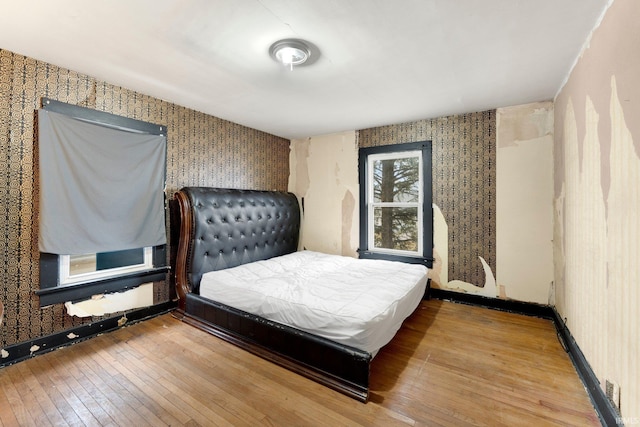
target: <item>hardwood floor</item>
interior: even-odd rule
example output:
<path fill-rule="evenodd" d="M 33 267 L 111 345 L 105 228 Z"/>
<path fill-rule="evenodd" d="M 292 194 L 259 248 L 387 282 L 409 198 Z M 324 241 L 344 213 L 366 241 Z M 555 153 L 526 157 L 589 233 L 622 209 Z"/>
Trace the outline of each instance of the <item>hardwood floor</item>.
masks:
<path fill-rule="evenodd" d="M 552 321 L 436 300 L 424 301 L 406 322 L 393 341 L 379 352 L 372 365 L 370 402 L 363 404 L 274 365 L 181 322 L 167 314 L 0 369 L 0 423 L 5 426 L 23 425 L 28 426 L 124 426 L 299 425 L 381 425 L 450 426 L 483 425 L 488 426 L 601 425 L 568 356 L 559 344 Z"/>

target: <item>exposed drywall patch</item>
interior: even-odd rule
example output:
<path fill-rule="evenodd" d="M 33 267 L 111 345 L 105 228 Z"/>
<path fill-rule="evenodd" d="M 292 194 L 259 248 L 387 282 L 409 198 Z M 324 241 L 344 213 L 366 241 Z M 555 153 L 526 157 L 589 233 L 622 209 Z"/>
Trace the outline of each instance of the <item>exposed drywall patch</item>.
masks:
<path fill-rule="evenodd" d="M 615 160 L 611 158 L 611 169 L 619 169 L 619 165 L 613 163 L 627 158 L 633 166 L 637 166 L 637 161 L 640 160 L 640 153 L 637 149 L 638 145 L 635 139 L 640 140 L 640 134 L 635 136 L 631 129 L 631 125 L 627 119 L 628 115 L 625 107 L 627 107 L 627 99 L 621 100 L 619 96 L 618 83 L 616 76 L 611 76 L 611 88 L 610 119 L 613 124 L 611 138 L 614 143 L 620 143 L 613 147 L 617 148 Z M 634 115 L 633 124 L 637 126 L 637 116 Z M 632 179 L 631 182 L 637 182 Z"/>
<path fill-rule="evenodd" d="M 497 124 L 496 207 L 497 222 L 496 235 L 496 276 L 501 287 L 510 299 L 545 304 L 548 300 L 548 288 L 553 279 L 553 208 L 553 160 L 554 108 L 550 102 L 542 102 L 498 109 L 498 115 L 501 119 Z"/>
<path fill-rule="evenodd" d="M 442 288 L 444 284 L 448 283 L 448 226 L 441 210 L 436 204 L 433 204 L 434 228 L 434 256 L 435 260 L 432 268 L 429 273 L 434 286 Z"/>
<path fill-rule="evenodd" d="M 356 208 L 356 199 L 351 191 L 347 190 L 342 200 L 342 243 L 341 254 L 345 256 L 355 256 L 356 252 L 354 247 L 352 245 L 352 240 L 351 238 L 352 234 L 353 220 L 355 216 L 354 212 Z"/>
<path fill-rule="evenodd" d="M 493 273 L 490 267 L 481 256 L 478 257 L 483 267 L 485 275 L 485 282 L 483 287 L 459 280 L 448 281 L 448 226 L 440 208 L 433 203 L 434 223 L 434 255 L 435 261 L 433 267 L 429 272 L 429 276 L 432 281 L 432 285 L 437 288 L 496 298 L 499 294 L 497 284 Z"/>
<path fill-rule="evenodd" d="M 36 352 L 40 349 L 40 346 L 36 345 L 32 345 L 30 348 L 30 353 L 32 354 Z"/>
<path fill-rule="evenodd" d="M 559 193 L 554 200 L 554 230 L 553 239 L 554 261 L 554 278 L 553 301 L 552 305 L 556 307 L 563 306 L 566 298 L 564 286 L 557 286 L 558 283 L 564 283 L 565 277 L 565 241 L 564 237 L 566 228 L 565 223 L 566 219 L 565 210 L 565 188 L 563 183 Z"/>
<path fill-rule="evenodd" d="M 68 335 L 67 333 L 67 338 L 70 339 L 75 339 L 79 337 L 77 334 L 73 333 L 69 333 Z"/>
<path fill-rule="evenodd" d="M 291 169 L 298 171 L 290 177 L 289 188 L 300 198 L 304 197 L 304 214 L 300 239 L 301 247 L 322 252 L 355 256 L 358 241 L 356 196 L 358 192 L 358 155 L 355 131 L 313 137 L 303 140 L 297 140 L 292 144 L 291 161 Z"/>
<path fill-rule="evenodd" d="M 497 290 L 498 294 L 497 297 L 503 299 L 507 299 L 506 286 L 502 285 L 497 285 Z"/>
<path fill-rule="evenodd" d="M 499 294 L 497 285 L 494 274 L 489 266 L 483 258 L 479 256 L 479 259 L 483 267 L 485 275 L 485 282 L 483 288 L 470 283 L 458 280 L 453 280 L 447 283 L 445 287 L 446 289 L 466 293 L 470 293 L 477 295 L 494 298 L 498 297 Z"/>
<path fill-rule="evenodd" d="M 550 284 L 549 288 L 548 299 L 548 305 L 553 307 L 554 305 L 555 307 L 555 282 L 552 281 Z"/>
<path fill-rule="evenodd" d="M 124 315 L 117 321 L 118 326 L 123 326 L 128 320 L 126 316 Z"/>
<path fill-rule="evenodd" d="M 9 357 L 10 354 L 5 349 L 1 349 L 3 350 L 0 350 L 0 357 L 4 359 Z"/>
<path fill-rule="evenodd" d="M 309 188 L 310 182 L 308 166 L 310 138 L 305 139 L 292 140 L 290 144 L 290 169 L 291 173 L 289 179 L 289 190 L 300 197 L 304 197 L 307 193 Z"/>
<path fill-rule="evenodd" d="M 101 316 L 106 314 L 119 312 L 132 309 L 145 307 L 153 305 L 153 283 L 147 283 L 136 288 L 122 292 L 94 296 L 90 299 L 76 303 L 66 302 L 65 305 L 68 315 L 80 317 Z"/>
<path fill-rule="evenodd" d="M 553 102 L 539 102 L 534 103 L 505 108 L 499 108 L 496 113 L 498 134 L 497 143 L 498 149 L 513 146 L 517 146 L 518 141 L 525 141 L 553 135 Z"/>

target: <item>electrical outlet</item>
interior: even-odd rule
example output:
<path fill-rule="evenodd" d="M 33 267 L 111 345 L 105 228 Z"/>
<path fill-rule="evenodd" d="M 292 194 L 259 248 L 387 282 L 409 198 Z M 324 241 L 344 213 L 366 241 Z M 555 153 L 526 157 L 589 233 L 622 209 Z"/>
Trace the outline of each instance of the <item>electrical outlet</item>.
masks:
<path fill-rule="evenodd" d="M 612 382 L 608 380 L 605 380 L 605 392 L 606 396 L 617 410 L 620 411 L 620 389 L 619 385 Z"/>

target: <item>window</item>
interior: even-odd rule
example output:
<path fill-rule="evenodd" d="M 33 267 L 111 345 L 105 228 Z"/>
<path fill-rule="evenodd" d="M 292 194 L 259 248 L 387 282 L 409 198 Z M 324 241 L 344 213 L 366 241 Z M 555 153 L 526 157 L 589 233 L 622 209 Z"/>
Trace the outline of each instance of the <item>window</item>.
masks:
<path fill-rule="evenodd" d="M 360 195 L 360 258 L 379 258 L 425 264 L 432 267 L 433 229 L 431 202 L 431 145 L 429 141 L 359 149 Z"/>
<path fill-rule="evenodd" d="M 418 215 L 422 206 L 422 171 L 421 152 L 412 151 L 403 153 L 373 154 L 368 156 L 367 175 L 368 188 L 367 201 L 369 207 L 368 228 L 368 247 L 372 250 L 418 256 L 422 252 L 423 238 L 421 231 L 422 227 L 422 215 Z"/>
<path fill-rule="evenodd" d="M 38 112 L 38 135 L 40 191 L 39 239 L 40 257 L 40 289 L 36 291 L 42 306 L 61 302 L 85 299 L 96 294 L 119 291 L 145 283 L 167 279 L 165 207 L 166 127 L 88 109 L 43 98 L 42 107 Z"/>
<path fill-rule="evenodd" d="M 129 273 L 153 269 L 153 252 L 151 247 L 133 249 L 93 254 L 67 255 L 62 255 L 59 257 L 60 263 L 60 285 L 65 285 L 103 279 L 113 276 L 117 276 Z"/>

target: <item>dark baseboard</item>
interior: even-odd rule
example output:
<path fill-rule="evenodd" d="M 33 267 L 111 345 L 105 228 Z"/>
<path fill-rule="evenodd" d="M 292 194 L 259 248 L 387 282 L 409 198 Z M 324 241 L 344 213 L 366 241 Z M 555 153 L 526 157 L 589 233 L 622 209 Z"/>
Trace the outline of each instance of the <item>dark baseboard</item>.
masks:
<path fill-rule="evenodd" d="M 163 303 L 127 312 L 123 315 L 106 319 L 42 337 L 33 340 L 12 345 L 5 347 L 3 354 L 7 357 L 0 357 L 0 367 L 4 367 L 29 358 L 54 350 L 60 347 L 67 346 L 93 337 L 100 334 L 114 330 L 127 325 L 159 315 L 174 309 L 176 306 L 176 301 L 170 301 Z"/>
<path fill-rule="evenodd" d="M 557 311 L 553 307 L 554 318 L 553 316 L 554 323 L 558 332 L 558 336 L 571 359 L 590 397 L 603 426 L 615 426 L 624 425 L 621 421 L 620 415 L 606 395 L 601 386 L 599 381 L 569 330 Z"/>
<path fill-rule="evenodd" d="M 553 321 L 557 331 L 559 340 L 562 346 L 568 354 L 582 382 L 586 389 L 603 426 L 618 426 L 622 424 L 619 414 L 605 394 L 595 374 L 566 325 L 554 307 L 546 305 L 494 298 L 490 298 L 482 296 L 431 288 L 429 296 L 432 298 L 504 311 L 549 319 Z"/>
<path fill-rule="evenodd" d="M 430 297 L 442 300 L 448 300 L 454 302 L 489 308 L 497 310 L 510 312 L 532 316 L 553 319 L 554 317 L 553 308 L 547 305 L 524 302 L 519 301 L 485 297 L 483 296 L 444 290 L 431 287 L 430 292 Z"/>

